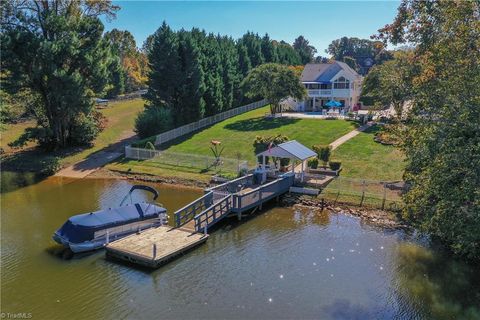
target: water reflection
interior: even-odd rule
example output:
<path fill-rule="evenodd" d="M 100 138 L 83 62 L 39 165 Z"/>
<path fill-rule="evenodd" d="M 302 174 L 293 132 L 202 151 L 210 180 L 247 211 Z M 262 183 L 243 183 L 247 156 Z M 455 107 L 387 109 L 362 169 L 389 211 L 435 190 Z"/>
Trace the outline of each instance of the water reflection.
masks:
<path fill-rule="evenodd" d="M 401 231 L 387 231 L 364 224 L 356 217 L 301 208 L 295 210 L 271 207 L 239 223 L 236 217 L 223 221 L 214 231 L 206 244 L 157 270 L 149 272 L 106 260 L 102 251 L 69 259 L 51 239 L 52 232 L 71 215 L 117 205 L 131 185 L 131 181 L 99 180 L 70 180 L 53 178 L 1 195 L 1 266 L 2 312 L 32 312 L 34 317 L 40 319 L 157 318 L 232 318 L 245 319 L 316 318 L 329 319 L 456 318 L 475 319 L 478 315 L 480 287 L 476 267 L 451 259 L 414 234 Z M 170 213 L 199 196 L 202 192 L 153 184 L 160 192 L 159 202 L 163 203 Z"/>
<path fill-rule="evenodd" d="M 430 316 L 436 319 L 480 319 L 480 275 L 478 271 L 478 266 L 471 266 L 444 253 L 432 251 L 414 243 L 403 243 L 398 245 L 397 254 L 397 275 L 396 280 L 398 284 L 400 299 L 411 302 L 424 316 Z"/>
<path fill-rule="evenodd" d="M 0 184 L 0 193 L 5 193 L 13 191 L 39 182 L 45 178 L 45 176 L 32 172 L 20 173 L 9 171 L 1 171 Z"/>

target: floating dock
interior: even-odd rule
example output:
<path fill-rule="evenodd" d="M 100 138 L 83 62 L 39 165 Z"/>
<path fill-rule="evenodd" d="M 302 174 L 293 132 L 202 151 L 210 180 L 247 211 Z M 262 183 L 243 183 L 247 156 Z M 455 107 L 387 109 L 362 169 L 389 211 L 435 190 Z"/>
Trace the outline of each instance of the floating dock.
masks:
<path fill-rule="evenodd" d="M 205 242 L 208 238 L 208 234 L 196 233 L 191 230 L 180 228 L 174 228 L 167 226 L 163 226 L 155 228 L 147 229 L 138 234 L 134 234 L 110 243 L 106 245 L 106 252 L 107 256 L 152 268 L 156 268 L 169 261 L 175 257 Z"/>

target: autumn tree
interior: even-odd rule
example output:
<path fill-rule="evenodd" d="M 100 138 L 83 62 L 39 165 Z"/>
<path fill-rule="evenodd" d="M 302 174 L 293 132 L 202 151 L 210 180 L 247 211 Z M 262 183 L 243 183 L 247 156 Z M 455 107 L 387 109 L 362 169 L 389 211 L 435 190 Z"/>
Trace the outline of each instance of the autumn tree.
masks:
<path fill-rule="evenodd" d="M 410 1 L 404 0 L 400 5 L 394 22 L 379 31 L 378 38 L 397 45 L 407 43 L 414 46 L 413 54 L 407 63 L 416 65 L 418 72 L 409 83 L 412 91 L 411 109 L 401 131 L 401 147 L 406 157 L 406 167 L 404 175 L 408 188 L 403 197 L 405 205 L 404 216 L 416 226 L 441 240 L 455 252 L 476 260 L 480 259 L 480 157 L 480 7 L 479 1 Z"/>

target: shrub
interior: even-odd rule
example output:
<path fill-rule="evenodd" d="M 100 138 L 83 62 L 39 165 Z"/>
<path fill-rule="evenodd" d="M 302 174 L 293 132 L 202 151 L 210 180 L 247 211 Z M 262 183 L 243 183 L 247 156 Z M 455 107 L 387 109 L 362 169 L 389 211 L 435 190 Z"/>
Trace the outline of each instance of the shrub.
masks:
<path fill-rule="evenodd" d="M 40 163 L 41 164 L 41 168 L 40 172 L 41 174 L 49 176 L 55 174 L 61 168 L 60 159 L 59 157 L 53 156 L 48 156 L 43 159 Z"/>
<path fill-rule="evenodd" d="M 308 160 L 308 164 L 307 162 L 308 167 L 312 168 L 313 169 L 317 169 L 318 165 L 318 158 L 315 158 Z"/>
<path fill-rule="evenodd" d="M 331 154 L 331 147 L 327 145 L 315 145 L 311 148 L 317 153 L 317 158 L 323 162 L 324 166 L 326 166 L 330 158 Z"/>
<path fill-rule="evenodd" d="M 255 154 L 257 154 L 267 150 L 271 142 L 273 146 L 285 142 L 289 140 L 288 137 L 281 134 L 279 134 L 275 136 L 256 136 L 256 137 L 253 143 L 254 149 Z M 266 163 L 270 162 L 269 161 L 269 157 L 266 157 Z M 260 162 L 262 161 L 261 157 L 259 157 L 258 161 Z"/>
<path fill-rule="evenodd" d="M 140 113 L 137 117 L 135 121 L 135 130 L 140 138 L 144 138 L 156 135 L 172 128 L 172 116 L 170 110 L 163 107 L 151 106 L 146 106 L 144 111 Z"/>
<path fill-rule="evenodd" d="M 88 116 L 80 114 L 74 122 L 71 129 L 70 136 L 71 145 L 83 145 L 92 143 L 93 141 L 104 128 L 105 128 L 107 120 L 100 112 L 94 111 Z"/>
<path fill-rule="evenodd" d="M 341 165 L 341 162 L 339 161 L 330 161 L 329 164 L 330 169 L 335 171 L 340 169 Z"/>

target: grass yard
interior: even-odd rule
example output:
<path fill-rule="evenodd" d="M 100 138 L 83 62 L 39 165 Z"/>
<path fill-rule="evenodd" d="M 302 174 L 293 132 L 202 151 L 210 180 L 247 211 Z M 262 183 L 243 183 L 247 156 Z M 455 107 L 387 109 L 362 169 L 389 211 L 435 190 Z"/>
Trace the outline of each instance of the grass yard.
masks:
<path fill-rule="evenodd" d="M 175 153 L 209 156 L 213 157 L 210 147 L 210 140 L 220 140 L 224 149 L 221 157 L 237 159 L 237 153 L 242 160 L 247 160 L 250 166 L 255 165 L 255 156 L 253 142 L 257 135 L 268 136 L 282 134 L 287 136 L 291 140 L 295 139 L 309 147 L 315 144 L 328 144 L 355 128 L 357 123 L 339 120 L 297 119 L 281 118 L 267 119 L 264 114 L 270 109 L 266 106 L 228 119 L 196 133 L 181 137 L 162 146 L 160 148 Z M 153 160 L 139 161 L 123 159 L 107 165 L 107 169 L 132 172 L 145 173 L 167 177 L 174 177 L 204 181 L 208 181 L 214 172 L 197 167 L 189 166 L 176 166 Z M 233 174 L 224 170 L 222 173 Z"/>
<path fill-rule="evenodd" d="M 291 140 L 296 140 L 308 147 L 317 144 L 328 144 L 352 130 L 356 127 L 356 123 L 342 120 L 295 119 L 287 118 L 278 118 L 268 119 L 264 117 L 265 113 L 269 111 L 268 107 L 263 107 L 229 119 L 225 120 L 197 133 L 173 141 L 164 147 L 170 151 L 175 152 L 196 154 L 212 156 L 211 150 L 209 149 L 211 140 L 218 140 L 222 142 L 221 146 L 225 147 L 222 156 L 229 158 L 236 159 L 238 152 L 243 160 L 248 160 L 250 165 L 253 165 L 255 161 L 255 155 L 253 145 L 253 141 L 257 135 L 268 136 L 281 134 L 285 135 Z"/>
<path fill-rule="evenodd" d="M 372 180 L 392 181 L 397 180 L 401 180 L 404 167 L 403 156 L 399 150 L 392 146 L 388 146 L 377 143 L 373 139 L 375 133 L 379 130 L 379 126 L 374 126 L 361 133 L 355 137 L 341 145 L 333 152 L 332 159 L 338 160 L 342 162 L 342 168 L 341 176 L 345 177 Z"/>
<path fill-rule="evenodd" d="M 393 146 L 387 146 L 376 143 L 373 139 L 375 133 L 380 129 L 376 126 L 370 128 L 343 144 L 333 151 L 332 159 L 341 161 L 343 169 L 339 178 L 331 182 L 323 192 L 318 196 L 333 201 L 365 206 L 381 208 L 383 206 L 389 209 L 398 209 L 401 205 L 401 199 L 399 191 L 384 188 L 383 182 L 401 180 L 404 166 L 402 153 Z"/>
<path fill-rule="evenodd" d="M 143 108 L 145 102 L 141 99 L 135 99 L 109 103 L 108 107 L 100 110 L 108 120 L 106 128 L 99 135 L 91 147 L 84 147 L 72 148 L 58 152 L 53 152 L 47 153 L 40 150 L 33 143 L 20 150 L 12 150 L 7 144 L 17 139 L 27 127 L 35 125 L 33 120 L 12 125 L 8 125 L 6 131 L 2 132 L 1 146 L 6 151 L 6 155 L 2 161 L 6 168 L 22 171 L 33 171 L 40 172 L 53 161 L 58 157 L 62 166 L 67 166 L 77 162 L 100 150 L 107 148 L 115 148 L 124 141 L 134 135 L 133 129 L 136 116 Z"/>

